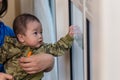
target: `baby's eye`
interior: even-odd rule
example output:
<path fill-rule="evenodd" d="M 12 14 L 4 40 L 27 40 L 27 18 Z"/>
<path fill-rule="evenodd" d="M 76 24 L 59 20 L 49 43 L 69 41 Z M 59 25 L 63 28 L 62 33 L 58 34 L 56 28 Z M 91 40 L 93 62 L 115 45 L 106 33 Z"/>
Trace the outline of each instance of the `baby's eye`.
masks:
<path fill-rule="evenodd" d="M 33 33 L 36 35 L 39 33 L 35 32 Z"/>
<path fill-rule="evenodd" d="M 42 34 L 42 32 L 39 33 Z"/>

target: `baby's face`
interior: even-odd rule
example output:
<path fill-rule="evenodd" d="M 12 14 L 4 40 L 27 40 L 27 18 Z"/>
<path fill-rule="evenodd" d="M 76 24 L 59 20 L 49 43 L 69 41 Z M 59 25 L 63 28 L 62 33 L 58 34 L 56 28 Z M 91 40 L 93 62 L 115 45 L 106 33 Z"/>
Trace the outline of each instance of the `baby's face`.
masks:
<path fill-rule="evenodd" d="M 43 42 L 42 30 L 42 26 L 39 22 L 35 21 L 32 21 L 27 24 L 27 29 L 25 33 L 24 40 L 25 45 L 32 47 L 37 47 L 41 46 L 41 45 Z"/>

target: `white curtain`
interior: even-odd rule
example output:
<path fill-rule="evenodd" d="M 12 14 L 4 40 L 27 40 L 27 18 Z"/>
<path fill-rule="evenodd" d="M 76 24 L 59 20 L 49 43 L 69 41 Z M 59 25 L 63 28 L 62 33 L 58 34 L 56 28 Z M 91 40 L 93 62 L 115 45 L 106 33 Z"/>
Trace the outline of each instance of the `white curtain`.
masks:
<path fill-rule="evenodd" d="M 55 28 L 54 24 L 53 20 L 54 22 L 52 15 L 52 14 L 49 3 L 50 0 L 34 0 L 34 14 L 38 17 L 42 24 L 43 32 L 43 34 L 44 42 L 51 43 L 55 42 L 56 41 Z M 43 79 L 41 80 L 57 80 L 57 64 L 56 66 L 57 61 L 55 59 L 55 63 L 54 68 L 51 72 L 45 73 L 45 75 Z"/>
<path fill-rule="evenodd" d="M 71 0 L 71 1 L 76 7 L 77 8 L 81 11 L 83 11 L 83 0 Z"/>
<path fill-rule="evenodd" d="M 49 4 L 49 0 L 34 0 L 34 12 L 37 17 L 38 17 L 42 24 L 43 30 L 43 37 L 45 42 L 54 42 L 55 40 L 55 27 L 53 23 L 53 19 L 50 8 Z"/>

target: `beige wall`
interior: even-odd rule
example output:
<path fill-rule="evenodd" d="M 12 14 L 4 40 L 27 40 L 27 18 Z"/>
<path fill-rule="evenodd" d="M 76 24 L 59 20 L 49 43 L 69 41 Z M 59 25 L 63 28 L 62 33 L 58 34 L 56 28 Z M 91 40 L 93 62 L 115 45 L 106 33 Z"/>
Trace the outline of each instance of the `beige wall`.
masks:
<path fill-rule="evenodd" d="M 35 7 L 33 7 L 34 3 L 33 4 L 34 0 L 20 0 L 21 5 L 20 3 L 21 13 L 25 13 L 25 12 L 33 14 L 34 12 L 33 8 Z"/>
<path fill-rule="evenodd" d="M 14 17 L 15 19 L 15 0 L 8 0 L 8 9 L 7 13 L 2 20 L 3 20 L 5 24 L 11 26 L 12 28 L 12 24 Z"/>
<path fill-rule="evenodd" d="M 92 35 L 94 39 L 92 39 L 92 47 L 91 45 L 92 51 L 92 60 L 93 66 L 92 68 L 93 72 L 92 77 L 93 79 L 91 80 L 120 80 L 120 19 L 120 9 L 119 11 L 120 4 L 119 6 L 120 1 L 118 0 L 92 0 L 89 2 L 90 6 L 88 8 L 92 16 L 91 20 L 90 17 L 89 20 L 91 21 Z"/>
<path fill-rule="evenodd" d="M 5 24 L 10 26 L 11 28 L 12 26 L 12 24 L 15 17 L 21 13 L 27 12 L 32 13 L 33 13 L 33 0 L 8 0 L 8 9 L 7 13 L 2 20 L 2 22 L 3 20 Z"/>

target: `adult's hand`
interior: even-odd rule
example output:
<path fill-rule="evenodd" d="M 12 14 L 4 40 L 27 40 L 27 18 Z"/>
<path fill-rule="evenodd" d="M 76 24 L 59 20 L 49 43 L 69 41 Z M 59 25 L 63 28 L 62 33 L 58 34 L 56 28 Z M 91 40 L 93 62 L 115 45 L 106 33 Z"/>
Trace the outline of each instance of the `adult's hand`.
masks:
<path fill-rule="evenodd" d="M 0 73 L 0 80 L 14 80 L 12 76 L 8 74 L 4 73 Z"/>
<path fill-rule="evenodd" d="M 42 71 L 48 72 L 48 71 L 52 70 L 54 63 L 54 57 L 52 55 L 44 53 L 41 54 L 33 55 L 29 57 L 23 57 L 19 59 L 20 64 L 24 71 L 25 70 L 27 73 L 32 74 Z"/>

